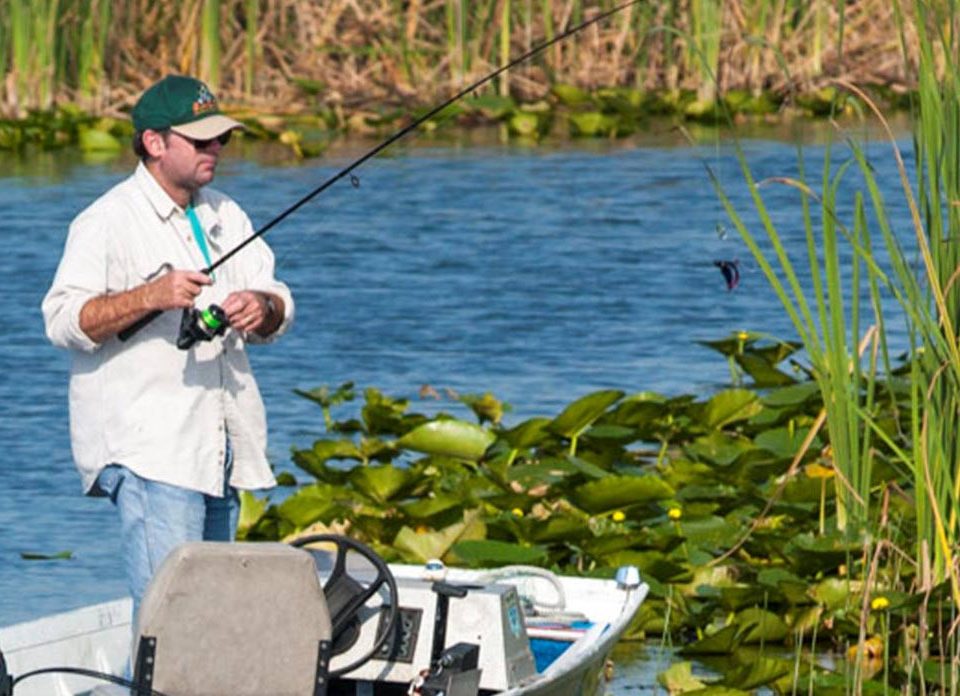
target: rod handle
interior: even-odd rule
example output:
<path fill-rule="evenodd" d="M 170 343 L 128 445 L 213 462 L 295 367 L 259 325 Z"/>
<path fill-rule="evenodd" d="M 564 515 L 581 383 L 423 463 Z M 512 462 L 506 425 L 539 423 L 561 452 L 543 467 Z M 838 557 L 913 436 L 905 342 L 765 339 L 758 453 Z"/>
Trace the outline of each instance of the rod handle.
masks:
<path fill-rule="evenodd" d="M 122 330 L 117 334 L 120 341 L 126 341 L 149 324 L 163 313 L 162 310 L 154 310 L 144 316 L 134 323 Z"/>

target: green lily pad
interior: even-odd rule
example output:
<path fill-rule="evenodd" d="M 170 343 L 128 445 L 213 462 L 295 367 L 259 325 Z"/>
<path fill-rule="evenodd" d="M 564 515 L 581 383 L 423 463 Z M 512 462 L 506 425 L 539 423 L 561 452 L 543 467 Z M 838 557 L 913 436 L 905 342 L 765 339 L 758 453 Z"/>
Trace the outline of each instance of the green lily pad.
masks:
<path fill-rule="evenodd" d="M 831 610 L 840 609 L 848 605 L 851 600 L 850 581 L 834 577 L 829 577 L 809 587 L 809 593 L 818 603 Z"/>
<path fill-rule="evenodd" d="M 478 425 L 454 419 L 443 419 L 424 423 L 402 436 L 397 442 L 398 447 L 434 455 L 443 455 L 475 462 L 480 460 L 487 449 L 496 439 L 493 433 Z"/>
<path fill-rule="evenodd" d="M 269 501 L 265 498 L 258 498 L 249 490 L 239 490 L 240 509 L 237 527 L 237 535 L 238 539 L 242 539 L 246 537 L 247 532 L 259 521 L 267 509 Z"/>
<path fill-rule="evenodd" d="M 407 469 L 401 469 L 388 464 L 380 466 L 372 466 L 356 467 L 349 473 L 349 479 L 356 488 L 374 500 L 380 503 L 386 503 L 397 495 L 413 478 L 412 472 Z"/>
<path fill-rule="evenodd" d="M 857 558 L 862 551 L 861 544 L 855 541 L 849 541 L 836 534 L 822 537 L 807 533 L 795 536 L 787 546 L 785 555 L 795 566 L 797 570 L 809 576 L 821 571 L 834 569 L 847 562 L 850 557 Z"/>
<path fill-rule="evenodd" d="M 393 541 L 392 546 L 407 562 L 422 563 L 435 558 L 443 559 L 459 541 L 484 539 L 486 532 L 486 526 L 477 511 L 466 511 L 462 521 L 439 530 L 412 529 L 406 526 L 402 528 Z"/>
<path fill-rule="evenodd" d="M 694 576 L 688 568 L 666 557 L 665 553 L 658 551 L 647 551 L 625 550 L 601 556 L 607 567 L 618 567 L 626 565 L 635 565 L 647 579 L 652 578 L 664 583 L 683 583 L 690 582 Z"/>
<path fill-rule="evenodd" d="M 516 104 L 512 98 L 494 94 L 487 94 L 474 97 L 465 102 L 465 107 L 479 112 L 487 118 L 499 120 L 516 110 Z"/>
<path fill-rule="evenodd" d="M 591 97 L 588 92 L 573 85 L 568 84 L 558 83 L 551 86 L 551 91 L 561 104 L 565 106 L 572 107 L 583 105 L 591 102 Z"/>
<path fill-rule="evenodd" d="M 719 429 L 737 421 L 746 420 L 760 412 L 762 408 L 759 398 L 755 392 L 742 389 L 733 389 L 720 392 L 712 397 L 705 405 L 703 412 L 703 422 L 707 427 Z"/>
<path fill-rule="evenodd" d="M 692 675 L 692 663 L 687 661 L 674 663 L 666 670 L 657 675 L 658 682 L 671 694 L 686 693 L 698 689 L 705 688 L 706 684 Z"/>
<path fill-rule="evenodd" d="M 742 528 L 722 518 L 714 516 L 698 519 L 686 519 L 686 512 L 684 518 L 679 523 L 681 533 L 689 541 L 701 549 L 710 551 L 725 548 L 742 532 Z"/>
<path fill-rule="evenodd" d="M 581 508 L 591 513 L 601 513 L 651 501 L 669 499 L 675 494 L 674 490 L 660 478 L 651 475 L 635 476 L 619 476 L 611 475 L 602 479 L 589 482 L 578 487 L 571 493 L 571 499 Z"/>
<path fill-rule="evenodd" d="M 763 642 L 768 643 L 781 642 L 788 634 L 789 630 L 782 618 L 775 614 L 757 607 L 752 607 L 743 610 L 736 615 L 735 622 L 740 628 L 739 639 L 743 645 Z M 744 688 L 741 684 L 732 684 L 732 685 Z"/>
<path fill-rule="evenodd" d="M 742 666 L 726 674 L 722 680 L 723 685 L 744 690 L 752 690 L 771 683 L 790 673 L 792 669 L 792 664 L 786 660 L 759 655 L 752 655 Z"/>
<path fill-rule="evenodd" d="M 762 431 L 754 440 L 754 444 L 758 447 L 774 454 L 778 457 L 784 459 L 792 459 L 797 453 L 809 433 L 810 428 L 798 427 L 793 428 L 781 427 Z M 810 449 L 815 452 L 822 447 L 822 443 L 815 437 Z"/>
<path fill-rule="evenodd" d="M 684 448 L 685 453 L 693 459 L 705 461 L 712 464 L 723 467 L 729 466 L 745 453 L 749 451 L 754 447 L 751 441 L 746 438 L 732 435 L 719 431 L 714 431 L 707 436 L 699 438 Z"/>
<path fill-rule="evenodd" d="M 587 395 L 578 399 L 570 404 L 550 423 L 549 427 L 552 432 L 567 438 L 577 437 L 581 434 L 592 424 L 612 405 L 618 401 L 624 396 L 624 392 L 617 390 L 601 390 Z"/>
<path fill-rule="evenodd" d="M 508 430 L 501 432 L 500 436 L 514 449 L 525 449 L 539 445 L 551 435 L 547 429 L 552 419 L 541 417 L 537 417 L 526 420 Z"/>
<path fill-rule="evenodd" d="M 277 515 L 281 518 L 290 522 L 298 529 L 302 529 L 315 522 L 324 518 L 336 507 L 335 498 L 335 488 L 328 485 L 318 484 L 304 487 L 297 491 L 277 507 Z"/>
<path fill-rule="evenodd" d="M 460 496 L 440 494 L 438 495 L 422 498 L 412 502 L 401 505 L 401 509 L 410 517 L 414 519 L 426 519 L 455 508 L 464 504 L 464 499 Z"/>
<path fill-rule="evenodd" d="M 313 447 L 310 451 L 312 455 L 306 459 L 308 465 L 315 464 L 323 464 L 332 459 L 349 459 L 357 461 L 362 461 L 363 457 L 357 446 L 352 440 L 346 439 L 338 440 L 319 440 L 314 443 Z M 314 473 L 314 472 L 307 469 L 308 473 Z"/>
<path fill-rule="evenodd" d="M 117 138 L 108 132 L 91 129 L 80 130 L 78 143 L 81 150 L 85 152 L 117 152 L 123 149 L 123 146 Z"/>
<path fill-rule="evenodd" d="M 735 361 L 754 381 L 754 386 L 762 388 L 795 384 L 797 380 L 788 374 L 780 370 L 760 356 L 744 353 L 746 354 L 735 356 Z"/>
<path fill-rule="evenodd" d="M 475 567 L 508 565 L 515 564 L 536 564 L 544 561 L 547 556 L 545 548 L 537 546 L 524 546 L 519 544 L 487 539 L 481 540 L 464 540 L 454 545 L 453 551 L 457 558 Z"/>
<path fill-rule="evenodd" d="M 534 138 L 539 135 L 541 126 L 541 119 L 538 114 L 527 112 L 519 111 L 512 114 L 509 119 L 508 124 L 510 130 L 513 134 L 526 137 Z"/>
<path fill-rule="evenodd" d="M 544 522 L 539 522 L 531 527 L 530 534 L 530 539 L 538 543 L 561 542 L 575 543 L 579 540 L 590 537 L 592 533 L 585 520 L 579 517 L 564 515 L 553 515 Z"/>
<path fill-rule="evenodd" d="M 679 652 L 683 656 L 704 655 L 731 655 L 739 645 L 737 626 L 731 625 L 722 628 L 715 633 L 682 647 Z"/>
<path fill-rule="evenodd" d="M 816 382 L 803 382 L 798 384 L 772 390 L 763 396 L 762 400 L 765 405 L 772 407 L 778 407 L 797 406 L 805 404 L 812 401 L 820 392 L 819 387 Z"/>

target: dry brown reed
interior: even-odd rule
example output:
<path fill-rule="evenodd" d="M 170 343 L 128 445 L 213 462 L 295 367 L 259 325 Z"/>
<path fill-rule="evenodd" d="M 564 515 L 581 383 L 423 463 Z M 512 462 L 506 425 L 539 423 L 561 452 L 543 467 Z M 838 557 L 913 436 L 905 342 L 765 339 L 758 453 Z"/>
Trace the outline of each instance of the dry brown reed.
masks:
<path fill-rule="evenodd" d="M 614 4 L 607 0 L 585 5 L 578 0 L 471 0 L 460 3 L 459 35 L 450 37 L 450 0 L 220 0 L 219 4 L 219 90 L 224 101 L 266 111 L 296 111 L 324 107 L 360 108 L 430 104 L 494 68 L 500 61 L 499 41 L 503 7 L 510 8 L 511 47 L 513 55 Z M 719 55 L 716 80 L 720 92 L 733 89 L 758 91 L 815 88 L 834 78 L 910 89 L 899 36 L 888 0 L 814 1 L 786 0 L 667 0 L 638 4 L 600 25 L 595 25 L 510 73 L 510 92 L 523 101 L 544 97 L 552 83 L 563 82 L 590 89 L 605 86 L 627 86 L 653 90 L 698 90 L 708 78 L 688 44 L 694 28 L 692 3 L 713 2 L 719 4 Z M 145 86 L 167 73 L 192 73 L 209 79 L 212 67 L 203 65 L 201 28 L 204 0 L 114 0 L 111 9 L 95 110 L 116 114 L 128 107 Z M 40 106 L 15 61 L 5 61 L 6 77 L 0 84 L 0 102 L 8 118 Z M 70 74 L 70 64 L 56 67 L 55 103 L 80 102 L 84 77 Z M 61 18 L 61 27 L 76 21 L 78 10 L 93 13 L 101 0 L 75 0 Z"/>

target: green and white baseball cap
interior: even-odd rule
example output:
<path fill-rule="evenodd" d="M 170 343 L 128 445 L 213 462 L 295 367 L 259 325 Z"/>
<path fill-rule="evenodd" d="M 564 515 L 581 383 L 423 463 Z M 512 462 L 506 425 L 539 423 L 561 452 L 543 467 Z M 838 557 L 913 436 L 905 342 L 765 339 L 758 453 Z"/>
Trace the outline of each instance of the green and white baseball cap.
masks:
<path fill-rule="evenodd" d="M 241 123 L 223 114 L 213 93 L 203 82 L 191 77 L 176 75 L 168 75 L 145 91 L 134 107 L 132 114 L 134 128 L 141 132 L 148 129 L 158 131 L 169 129 L 191 139 L 202 140 L 214 138 L 230 130 L 244 127 Z"/>

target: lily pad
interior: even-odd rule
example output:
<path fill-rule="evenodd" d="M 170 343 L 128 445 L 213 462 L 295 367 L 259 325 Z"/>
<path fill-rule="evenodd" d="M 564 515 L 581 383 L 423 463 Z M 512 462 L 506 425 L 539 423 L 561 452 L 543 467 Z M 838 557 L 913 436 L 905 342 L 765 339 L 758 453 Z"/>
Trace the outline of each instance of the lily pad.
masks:
<path fill-rule="evenodd" d="M 755 392 L 742 389 L 734 389 L 720 392 L 712 397 L 705 405 L 703 413 L 703 423 L 708 427 L 719 429 L 738 421 L 746 420 L 760 412 L 762 405 Z"/>
<path fill-rule="evenodd" d="M 540 417 L 526 420 L 508 430 L 502 432 L 500 436 L 514 449 L 525 449 L 538 445 L 544 441 L 550 434 L 547 428 L 552 419 Z"/>
<path fill-rule="evenodd" d="M 666 670 L 658 675 L 657 680 L 670 694 L 681 693 L 686 693 L 698 689 L 705 688 L 706 684 L 692 675 L 692 663 L 687 661 L 674 663 Z"/>
<path fill-rule="evenodd" d="M 276 512 L 279 517 L 292 523 L 296 528 L 301 529 L 315 522 L 324 518 L 336 507 L 334 487 L 320 484 L 307 486 L 297 491 L 278 506 Z"/>
<path fill-rule="evenodd" d="M 561 104 L 565 106 L 572 107 L 583 105 L 591 102 L 591 95 L 584 90 L 570 84 L 558 83 L 551 86 L 551 91 Z"/>
<path fill-rule="evenodd" d="M 79 139 L 78 143 L 81 150 L 85 152 L 117 152 L 122 150 L 123 146 L 117 138 L 108 132 L 91 129 L 85 129 L 79 132 Z"/>
<path fill-rule="evenodd" d="M 784 676 L 792 671 L 792 664 L 786 660 L 759 655 L 752 655 L 749 660 L 745 660 L 745 664 L 725 675 L 722 681 L 725 686 L 746 690 L 752 690 L 771 683 Z"/>
<path fill-rule="evenodd" d="M 404 526 L 394 539 L 393 548 L 399 552 L 404 560 L 409 562 L 422 563 L 434 558 L 444 558 L 454 545 L 464 540 L 480 540 L 486 536 L 486 527 L 477 511 L 469 511 L 464 513 L 463 521 L 448 526 L 440 530 L 413 529 Z"/>
<path fill-rule="evenodd" d="M 776 614 L 757 607 L 752 607 L 743 610 L 736 615 L 735 622 L 740 628 L 739 639 L 743 645 L 758 643 L 774 643 L 783 641 L 788 634 L 788 628 L 784 621 Z M 731 684 L 735 686 L 742 687 L 742 684 Z"/>
<path fill-rule="evenodd" d="M 390 464 L 379 466 L 372 466 L 356 467 L 350 472 L 349 479 L 356 488 L 378 502 L 386 503 L 403 490 L 410 483 L 414 476 L 410 470 L 397 468 Z"/>
<path fill-rule="evenodd" d="M 453 509 L 464 504 L 464 500 L 462 496 L 457 496 L 440 494 L 435 496 L 425 497 L 403 505 L 401 507 L 405 514 L 414 519 L 425 519 Z"/>
<path fill-rule="evenodd" d="M 686 656 L 701 655 L 731 655 L 739 645 L 737 625 L 730 625 L 722 628 L 715 633 L 682 647 L 679 654 Z"/>
<path fill-rule="evenodd" d="M 448 456 L 475 462 L 480 460 L 487 449 L 496 439 L 493 433 L 478 425 L 454 419 L 444 419 L 426 422 L 407 433 L 396 442 L 398 447 L 428 454 Z"/>
<path fill-rule="evenodd" d="M 637 476 L 611 476 L 584 484 L 572 491 L 571 498 L 582 509 L 595 514 L 623 508 L 628 506 L 652 501 L 669 499 L 675 494 L 674 490 L 660 478 L 651 475 Z"/>
<path fill-rule="evenodd" d="M 579 436 L 611 406 L 624 396 L 624 392 L 619 390 L 602 390 L 587 395 L 578 399 L 566 407 L 549 425 L 551 431 L 564 437 L 571 438 Z"/>
<path fill-rule="evenodd" d="M 262 517 L 268 506 L 269 501 L 265 498 L 258 498 L 249 490 L 239 490 L 240 508 L 237 526 L 237 538 L 243 539 L 256 522 Z"/>

